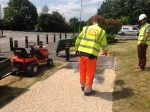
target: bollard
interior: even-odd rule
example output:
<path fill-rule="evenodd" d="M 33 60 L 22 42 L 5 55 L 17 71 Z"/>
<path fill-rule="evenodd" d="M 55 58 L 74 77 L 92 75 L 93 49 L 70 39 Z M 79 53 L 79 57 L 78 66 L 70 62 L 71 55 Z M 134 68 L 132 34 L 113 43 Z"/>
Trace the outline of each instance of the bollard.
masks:
<path fill-rule="evenodd" d="M 46 36 L 46 42 L 48 45 L 48 33 Z"/>
<path fill-rule="evenodd" d="M 14 38 L 10 37 L 10 51 L 13 51 L 13 39 Z"/>
<path fill-rule="evenodd" d="M 39 43 L 39 47 L 42 48 L 43 48 L 43 42 L 41 40 Z"/>
<path fill-rule="evenodd" d="M 65 32 L 65 38 L 67 38 L 67 34 Z"/>
<path fill-rule="evenodd" d="M 56 41 L 56 37 L 54 33 L 54 43 Z"/>
<path fill-rule="evenodd" d="M 60 40 L 61 38 L 61 32 L 60 34 Z"/>
<path fill-rule="evenodd" d="M 28 36 L 25 36 L 25 43 L 27 49 L 28 47 Z"/>
<path fill-rule="evenodd" d="M 73 35 L 74 37 L 74 33 L 73 31 Z"/>
<path fill-rule="evenodd" d="M 39 45 L 39 40 L 40 42 L 39 38 L 39 35 L 37 35 L 37 45 Z"/>
<path fill-rule="evenodd" d="M 69 55 L 70 43 L 66 43 L 66 47 L 65 51 L 66 55 L 66 61 L 69 61 Z"/>
<path fill-rule="evenodd" d="M 3 30 L 1 30 L 1 33 L 3 37 Z"/>
<path fill-rule="evenodd" d="M 14 47 L 18 47 L 18 41 L 16 40 L 14 40 Z"/>

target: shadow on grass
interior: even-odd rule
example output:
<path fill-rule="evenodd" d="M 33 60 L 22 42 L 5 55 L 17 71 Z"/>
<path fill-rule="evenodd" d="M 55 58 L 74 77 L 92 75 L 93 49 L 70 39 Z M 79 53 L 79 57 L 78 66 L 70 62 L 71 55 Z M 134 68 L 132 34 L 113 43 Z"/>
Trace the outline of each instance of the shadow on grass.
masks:
<path fill-rule="evenodd" d="M 105 100 L 110 101 L 114 101 L 129 97 L 132 97 L 130 96 L 134 95 L 133 89 L 129 88 L 125 88 L 123 87 L 124 83 L 124 81 L 122 80 L 117 80 L 116 82 L 115 80 L 115 85 L 118 86 L 120 86 L 121 90 L 121 91 L 107 92 L 100 92 L 96 90 L 96 94 L 92 96 L 97 97 L 99 97 Z"/>
<path fill-rule="evenodd" d="M 116 80 L 115 83 L 116 86 L 120 86 L 121 90 L 122 91 L 114 91 L 112 95 L 113 95 L 113 100 L 116 101 L 114 100 L 119 100 L 124 98 L 133 96 L 134 94 L 133 89 L 131 88 L 125 88 L 123 87 L 124 83 L 124 81 L 122 80 Z"/>
<path fill-rule="evenodd" d="M 5 105 L 9 103 L 17 97 L 24 92 L 28 90 L 29 89 L 23 88 L 12 87 L 6 86 L 0 86 L 0 108 L 4 107 Z"/>

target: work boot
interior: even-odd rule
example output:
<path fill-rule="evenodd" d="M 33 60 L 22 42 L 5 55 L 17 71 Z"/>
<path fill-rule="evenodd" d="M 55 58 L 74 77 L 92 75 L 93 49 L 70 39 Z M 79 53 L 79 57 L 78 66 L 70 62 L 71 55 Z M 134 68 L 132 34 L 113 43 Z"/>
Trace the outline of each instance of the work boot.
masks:
<path fill-rule="evenodd" d="M 143 71 L 143 69 L 139 68 L 137 69 L 134 70 L 136 71 Z"/>
<path fill-rule="evenodd" d="M 84 91 L 84 87 L 81 87 L 81 90 Z"/>
<path fill-rule="evenodd" d="M 89 96 L 95 94 L 95 90 L 91 90 L 90 92 L 84 92 L 85 97 L 86 96 Z"/>
<path fill-rule="evenodd" d="M 140 66 L 136 66 L 133 68 L 138 69 L 140 68 Z"/>

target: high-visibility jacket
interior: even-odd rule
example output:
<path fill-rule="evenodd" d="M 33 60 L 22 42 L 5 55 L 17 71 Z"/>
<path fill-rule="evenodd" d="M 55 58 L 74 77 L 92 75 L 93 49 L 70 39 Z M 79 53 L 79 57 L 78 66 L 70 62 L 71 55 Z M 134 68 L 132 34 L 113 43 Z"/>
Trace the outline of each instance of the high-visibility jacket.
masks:
<path fill-rule="evenodd" d="M 139 35 L 137 44 L 140 45 L 144 40 L 144 39 L 146 32 L 147 27 L 149 27 L 150 25 L 150 24 L 146 23 L 145 24 L 143 27 L 142 26 L 139 32 Z M 149 36 L 146 41 L 145 44 L 150 45 L 150 36 Z"/>
<path fill-rule="evenodd" d="M 104 52 L 107 52 L 108 50 L 106 36 L 105 31 L 102 29 L 97 25 L 90 25 L 92 26 L 87 26 L 83 27 L 83 29 L 76 40 L 75 45 L 75 50 L 78 51 L 83 52 L 94 55 L 94 56 L 98 56 L 100 50 L 100 46 L 102 48 Z"/>

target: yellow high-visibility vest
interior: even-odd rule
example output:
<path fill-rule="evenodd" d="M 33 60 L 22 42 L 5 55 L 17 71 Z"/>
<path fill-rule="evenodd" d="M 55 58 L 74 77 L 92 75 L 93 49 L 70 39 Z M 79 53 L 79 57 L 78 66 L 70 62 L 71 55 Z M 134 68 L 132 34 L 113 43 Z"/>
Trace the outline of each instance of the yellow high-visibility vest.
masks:
<path fill-rule="evenodd" d="M 83 27 L 83 29 L 76 40 L 75 45 L 75 50 L 82 52 L 83 52 L 94 55 L 94 56 L 98 56 L 100 49 L 101 46 L 104 52 L 105 50 L 105 52 L 108 51 L 106 36 L 106 34 L 104 30 L 102 29 L 97 25 L 93 25 L 89 26 Z"/>
<path fill-rule="evenodd" d="M 150 24 L 147 23 L 140 29 L 139 34 L 138 40 L 137 44 L 140 45 L 144 40 L 144 39 L 146 32 L 147 27 L 150 26 Z M 146 41 L 145 44 L 150 45 L 150 36 L 149 36 Z"/>

